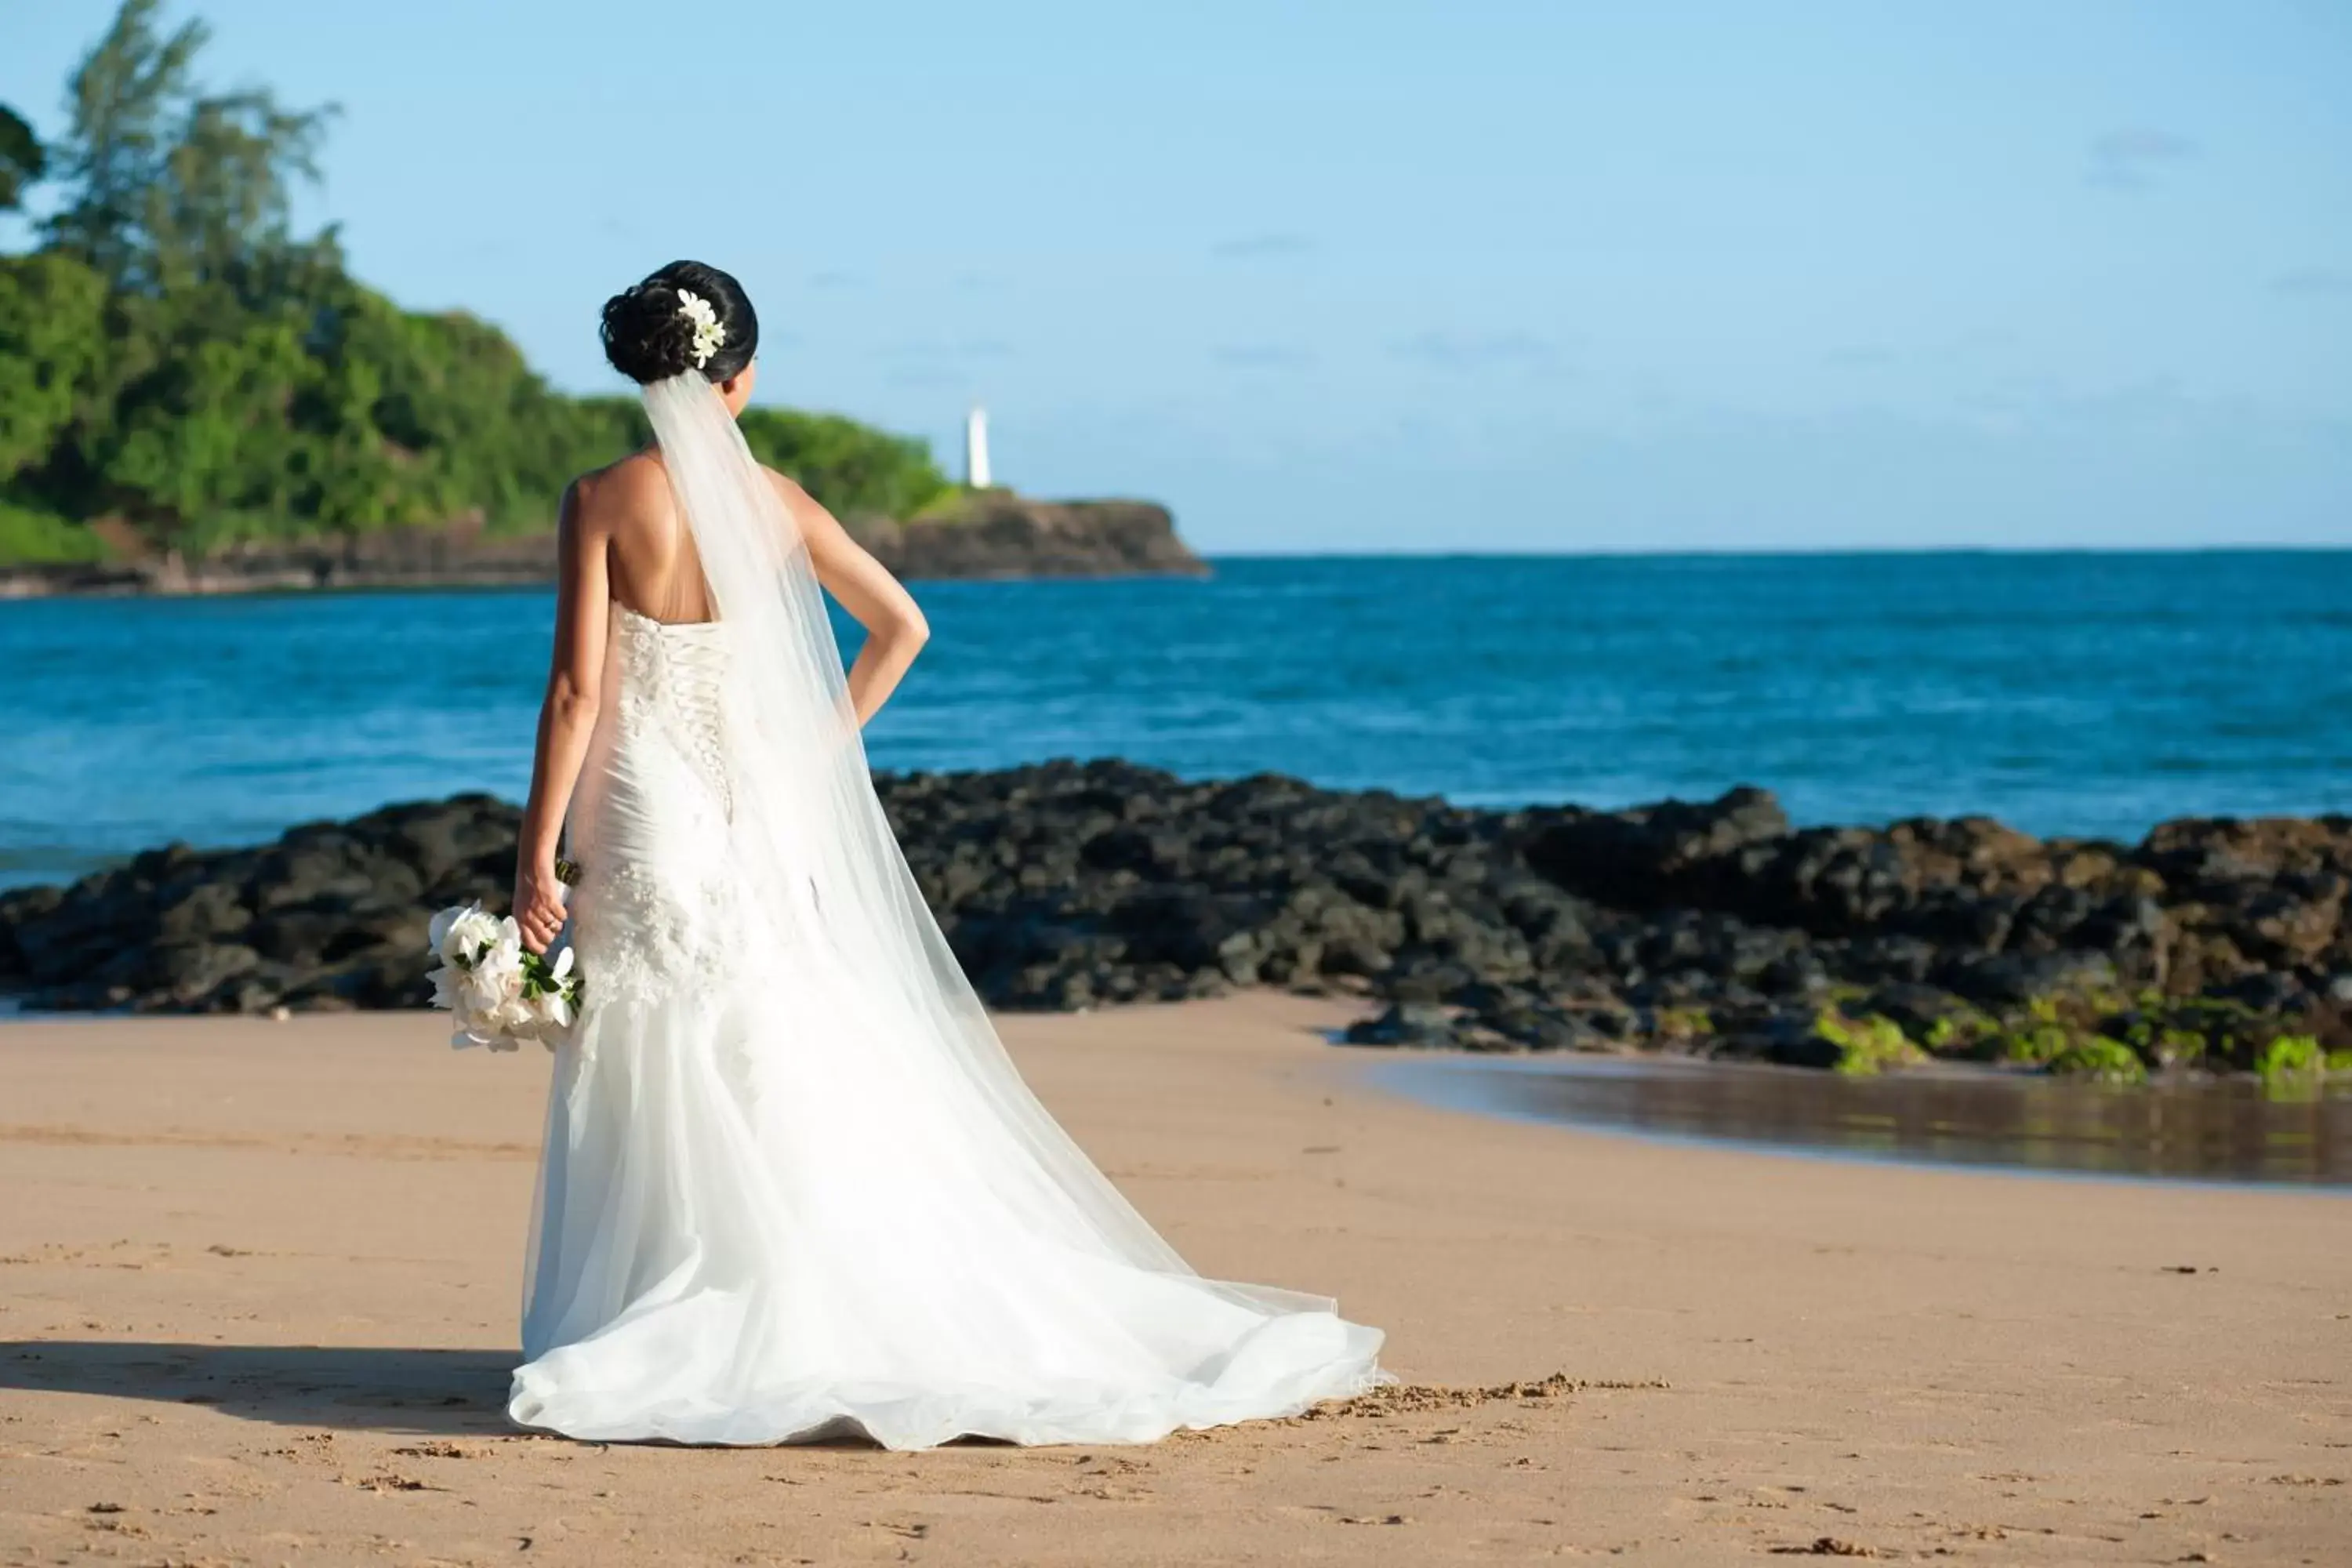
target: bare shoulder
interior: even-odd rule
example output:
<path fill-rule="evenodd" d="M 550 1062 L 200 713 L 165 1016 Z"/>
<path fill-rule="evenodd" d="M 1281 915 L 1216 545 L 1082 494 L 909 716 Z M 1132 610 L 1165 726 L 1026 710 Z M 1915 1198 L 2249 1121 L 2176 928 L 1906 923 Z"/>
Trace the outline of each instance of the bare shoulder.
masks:
<path fill-rule="evenodd" d="M 823 535 L 840 531 L 840 526 L 829 511 L 795 480 L 775 469 L 763 466 L 761 469 L 783 503 L 788 513 L 804 532 Z"/>
<path fill-rule="evenodd" d="M 817 504 L 808 493 L 796 480 L 774 468 L 762 465 L 762 470 L 772 487 L 788 507 L 796 512 Z"/>
<path fill-rule="evenodd" d="M 667 476 L 658 459 L 649 452 L 634 453 L 603 468 L 578 476 L 567 489 L 563 510 L 567 522 L 583 531 L 611 533 L 670 505 Z"/>

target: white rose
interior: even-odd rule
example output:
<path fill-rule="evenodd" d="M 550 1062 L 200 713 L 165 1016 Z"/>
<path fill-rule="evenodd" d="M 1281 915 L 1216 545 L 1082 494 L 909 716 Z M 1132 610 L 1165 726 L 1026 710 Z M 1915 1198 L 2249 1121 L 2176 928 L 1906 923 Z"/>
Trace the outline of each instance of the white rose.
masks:
<path fill-rule="evenodd" d="M 435 948 L 445 960 L 454 963 L 471 958 L 484 948 L 494 944 L 499 934 L 500 921 L 477 904 L 446 910 L 435 917 L 430 929 Z"/>
<path fill-rule="evenodd" d="M 519 985 L 502 996 L 486 1015 L 486 1021 L 501 1032 L 508 1033 L 528 1030 L 535 1021 L 535 1009 L 530 999 L 527 998 Z"/>
<path fill-rule="evenodd" d="M 494 944 L 499 934 L 499 921 L 478 906 L 456 922 L 453 938 L 464 944 L 465 951 L 471 956 Z"/>
<path fill-rule="evenodd" d="M 474 964 L 476 972 L 495 974 L 508 986 L 519 990 L 522 981 L 523 952 L 519 931 L 512 928 L 511 920 L 502 923 L 509 929 L 495 931 L 494 939 L 482 951 Z"/>
<path fill-rule="evenodd" d="M 456 982 L 457 1001 L 455 1010 L 475 1017 L 487 1018 L 516 988 L 514 976 L 486 965 L 478 965 L 473 969 L 461 972 Z"/>

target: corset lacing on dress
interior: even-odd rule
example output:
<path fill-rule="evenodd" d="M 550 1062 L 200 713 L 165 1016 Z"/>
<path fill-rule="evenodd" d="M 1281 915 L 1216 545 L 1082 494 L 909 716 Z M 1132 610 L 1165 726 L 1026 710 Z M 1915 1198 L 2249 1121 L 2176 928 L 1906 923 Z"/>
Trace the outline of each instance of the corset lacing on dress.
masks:
<path fill-rule="evenodd" d="M 730 640 L 719 623 L 662 623 L 614 603 L 613 618 L 614 699 L 598 731 L 573 811 L 574 843 L 582 871 L 571 904 L 576 945 L 596 961 L 584 1005 L 656 996 L 739 965 L 751 916 L 730 842 L 735 809 L 725 688 Z"/>
<path fill-rule="evenodd" d="M 718 622 L 665 623 L 615 604 L 624 718 L 642 723 L 649 719 L 668 730 L 670 740 L 709 787 L 726 820 L 733 817 L 732 788 L 725 759 L 725 726 L 721 699 L 727 652 L 723 630 Z"/>

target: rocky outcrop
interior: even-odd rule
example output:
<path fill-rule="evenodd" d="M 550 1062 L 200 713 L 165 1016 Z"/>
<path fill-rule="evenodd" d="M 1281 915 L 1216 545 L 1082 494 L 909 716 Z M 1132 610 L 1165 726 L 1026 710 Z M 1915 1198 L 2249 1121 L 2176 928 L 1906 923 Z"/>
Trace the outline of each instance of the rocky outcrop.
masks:
<path fill-rule="evenodd" d="M 2026 837 L 1986 819 L 1905 821 L 1885 828 L 1794 828 L 1763 791 L 1610 813 L 1563 807 L 1492 813 L 1376 793 L 1331 793 L 1279 775 L 1199 784 L 1115 761 L 962 774 L 884 775 L 879 787 L 919 883 L 975 985 L 996 1006 L 1067 1009 L 1270 984 L 1362 995 L 1377 1011 L 1350 1034 L 1363 1045 L 1538 1050 L 1659 1048 L 1866 1071 L 1942 1057 L 2122 1079 L 2189 1067 L 2316 1075 L 2352 1045 L 2352 818 L 2166 823 L 2137 846 Z M 195 1012 L 421 1005 L 425 921 L 435 908 L 475 899 L 500 908 L 511 877 L 517 811 L 488 797 L 467 796 L 298 828 L 266 847 L 204 853 L 171 846 L 72 886 L 0 894 L 0 984 L 37 1007 Z"/>
<path fill-rule="evenodd" d="M 1132 500 L 1036 501 L 998 490 L 965 495 L 947 509 L 902 523 L 885 519 L 852 521 L 850 530 L 883 563 L 903 578 L 930 579 L 1205 574 L 1206 566 L 1177 536 L 1170 510 L 1154 503 Z"/>
<path fill-rule="evenodd" d="M 279 541 L 247 542 L 198 558 L 167 551 L 104 563 L 0 567 L 0 598 L 58 595 L 205 595 L 299 590 L 501 585 L 547 581 L 555 570 L 554 535 L 491 535 L 474 524 L 437 528 L 390 528 L 354 534 L 325 534 Z"/>
<path fill-rule="evenodd" d="M 0 597 L 211 594 L 298 590 L 508 585 L 548 581 L 555 572 L 554 534 L 500 535 L 459 523 L 446 528 L 402 528 L 240 544 L 197 559 L 169 552 L 102 563 L 0 567 Z M 1151 502 L 1125 500 L 1045 502 L 992 490 L 969 496 L 904 524 L 887 518 L 851 518 L 848 529 L 896 574 L 916 579 L 1201 575 L 1208 569 L 1178 538 L 1170 511 Z"/>

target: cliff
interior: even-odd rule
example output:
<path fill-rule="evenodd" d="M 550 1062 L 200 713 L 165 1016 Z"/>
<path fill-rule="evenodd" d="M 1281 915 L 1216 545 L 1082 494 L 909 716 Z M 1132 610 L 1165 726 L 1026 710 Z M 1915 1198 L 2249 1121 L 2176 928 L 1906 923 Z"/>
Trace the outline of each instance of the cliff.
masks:
<path fill-rule="evenodd" d="M 904 523 L 886 519 L 852 522 L 851 531 L 895 574 L 912 579 L 1205 575 L 1208 568 L 1177 536 L 1170 510 L 1154 503 L 1136 500 L 1037 501 L 998 490 L 964 495 L 945 506 Z"/>
<path fill-rule="evenodd" d="M 490 535 L 475 523 L 436 528 L 399 528 L 248 543 L 194 559 L 173 551 L 100 563 L 0 567 L 0 598 L 70 595 L 99 595 L 225 594 L 299 590 L 511 584 L 544 581 L 554 574 L 554 535 Z"/>
<path fill-rule="evenodd" d="M 170 552 L 104 563 L 0 567 L 0 598 L 78 595 L 213 594 L 299 590 L 503 585 L 546 581 L 554 570 L 552 534 L 492 534 L 474 523 L 436 528 L 402 528 L 248 543 L 198 559 Z M 907 522 L 885 518 L 851 519 L 850 531 L 896 574 L 913 579 L 1202 575 L 1208 568 L 1179 538 L 1167 508 L 1136 500 L 1042 502 L 1000 491 L 963 497 Z"/>

